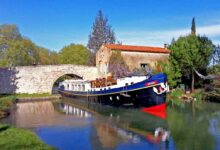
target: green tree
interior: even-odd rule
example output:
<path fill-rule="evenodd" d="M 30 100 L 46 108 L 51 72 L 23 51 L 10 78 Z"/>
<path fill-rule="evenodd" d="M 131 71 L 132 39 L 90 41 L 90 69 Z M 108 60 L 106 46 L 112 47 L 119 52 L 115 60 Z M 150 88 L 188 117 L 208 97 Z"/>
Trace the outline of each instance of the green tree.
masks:
<path fill-rule="evenodd" d="M 58 60 L 58 53 L 54 51 L 50 51 L 49 56 L 50 60 L 50 64 L 58 64 L 59 63 Z"/>
<path fill-rule="evenodd" d="M 7 39 L 7 40 L 10 39 L 21 39 L 22 37 L 17 26 L 16 25 L 12 25 L 4 24 L 2 25 L 0 25 L 0 38 Z"/>
<path fill-rule="evenodd" d="M 64 64 L 71 64 L 86 65 L 88 61 L 89 56 L 89 52 L 88 50 L 85 46 L 78 44 L 70 44 L 70 45 L 63 48 L 61 50 L 58 57 L 59 63 Z"/>
<path fill-rule="evenodd" d="M 57 53 L 38 46 L 34 44 L 31 40 L 23 37 L 19 31 L 18 27 L 15 25 L 0 25 L 0 65 L 1 67 L 20 66 L 38 64 L 57 64 Z"/>
<path fill-rule="evenodd" d="M 0 52 L 1 53 L 1 57 L 0 64 L 5 67 L 13 66 L 17 66 L 30 65 L 37 63 L 39 58 L 37 46 L 27 39 L 22 39 L 16 40 L 18 39 L 11 39 L 13 40 L 1 41 L 0 39 L 0 45 L 4 44 L 8 48 L 6 48 Z"/>
<path fill-rule="evenodd" d="M 195 19 L 194 16 L 192 20 L 191 33 L 192 35 L 196 35 L 196 26 Z"/>
<path fill-rule="evenodd" d="M 156 71 L 165 73 L 167 75 L 167 79 L 169 84 L 171 87 L 175 87 L 177 84 L 178 83 L 181 81 L 181 76 L 182 76 L 180 68 L 178 65 L 177 61 L 176 60 L 172 60 L 172 58 L 171 58 L 167 61 L 160 61 L 157 63 L 157 67 L 155 67 L 160 69 Z"/>
<path fill-rule="evenodd" d="M 45 65 L 58 64 L 58 54 L 56 52 L 48 50 L 44 48 L 39 47 L 39 60 L 38 64 Z"/>
<path fill-rule="evenodd" d="M 174 60 L 176 64 L 181 70 L 181 74 L 182 72 L 183 76 L 188 77 L 191 79 L 191 87 L 192 93 L 194 90 L 195 76 L 194 69 L 199 70 L 206 70 L 207 66 L 208 66 L 210 57 L 212 53 L 213 47 L 212 41 L 207 38 L 208 37 L 203 36 L 187 35 L 189 36 L 181 37 L 171 44 L 170 49 L 172 50 L 171 55 L 171 60 L 173 64 Z"/>

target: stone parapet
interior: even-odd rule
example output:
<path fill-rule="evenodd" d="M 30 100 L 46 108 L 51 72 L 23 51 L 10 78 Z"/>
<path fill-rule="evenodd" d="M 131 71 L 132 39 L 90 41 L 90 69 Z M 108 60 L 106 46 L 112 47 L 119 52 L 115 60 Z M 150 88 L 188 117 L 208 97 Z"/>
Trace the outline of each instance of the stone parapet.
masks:
<path fill-rule="evenodd" d="M 96 78 L 99 76 L 98 71 L 96 67 L 85 66 L 81 65 L 72 65 L 66 64 L 68 65 L 52 65 L 22 66 L 10 68 L 0 68 L 0 94 L 7 93 L 26 93 L 30 94 L 37 93 L 51 93 L 55 81 L 60 77 L 66 74 L 73 74 L 81 77 L 86 80 L 91 80 Z"/>

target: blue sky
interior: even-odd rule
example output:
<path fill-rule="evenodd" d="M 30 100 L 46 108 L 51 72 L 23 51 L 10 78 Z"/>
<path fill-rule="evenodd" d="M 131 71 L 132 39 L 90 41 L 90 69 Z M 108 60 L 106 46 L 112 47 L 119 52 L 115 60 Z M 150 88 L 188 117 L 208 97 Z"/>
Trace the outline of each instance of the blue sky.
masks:
<path fill-rule="evenodd" d="M 64 46 L 73 43 L 87 44 L 89 34 L 96 15 L 99 9 L 101 9 L 107 17 L 115 32 L 118 40 L 125 44 L 156 46 L 163 46 L 164 43 L 170 43 L 173 37 L 177 38 L 181 35 L 187 35 L 190 31 L 192 17 L 196 17 L 197 33 L 199 34 L 208 36 L 216 44 L 220 44 L 220 4 L 219 0 L 138 0 L 1 0 L 0 7 L 0 24 L 16 24 L 19 28 L 22 35 L 29 38 L 38 45 L 53 50 L 59 51 Z"/>

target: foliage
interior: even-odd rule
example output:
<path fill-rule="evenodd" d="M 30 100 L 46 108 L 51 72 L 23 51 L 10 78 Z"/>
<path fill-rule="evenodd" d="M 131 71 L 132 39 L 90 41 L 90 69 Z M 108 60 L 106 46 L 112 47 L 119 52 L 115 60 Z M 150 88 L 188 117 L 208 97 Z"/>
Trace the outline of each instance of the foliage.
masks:
<path fill-rule="evenodd" d="M 196 101 L 201 101 L 203 97 L 203 91 L 201 90 L 196 90 L 193 96 L 193 99 L 194 97 Z"/>
<path fill-rule="evenodd" d="M 180 78 L 182 75 L 181 76 L 181 71 L 179 67 L 177 62 L 174 60 L 172 60 L 171 57 L 169 61 L 160 61 L 156 64 L 158 65 L 155 67 L 159 69 L 154 71 L 158 72 L 156 73 L 162 72 L 166 74 L 167 76 L 168 82 L 171 87 L 175 87 L 177 84 L 177 83 L 181 81 Z"/>
<path fill-rule="evenodd" d="M 4 45 L 8 48 L 1 49 L 0 53 L 1 55 L 0 62 L 0 66 L 19 66 L 35 64 L 38 60 L 39 58 L 37 48 L 30 40 L 26 39 L 12 39 L 7 41 L 3 39 L 0 38 L 0 45 Z"/>
<path fill-rule="evenodd" d="M 83 65 L 87 64 L 89 56 L 89 52 L 85 46 L 78 44 L 70 44 L 70 45 L 63 48 L 61 50 L 59 54 L 59 58 L 58 56 L 59 62 L 61 64 L 72 64 Z"/>
<path fill-rule="evenodd" d="M 218 65 L 213 65 L 207 68 L 208 69 L 208 73 L 211 74 L 215 74 L 220 75 L 220 64 Z"/>
<path fill-rule="evenodd" d="M 10 106 L 15 103 L 16 97 L 13 95 L 1 95 L 0 98 L 0 111 L 5 109 L 9 109 Z"/>
<path fill-rule="evenodd" d="M 0 25 L 0 67 L 20 66 L 38 64 L 56 64 L 57 62 L 57 54 L 46 49 L 40 47 L 36 45 L 30 40 L 21 36 L 18 28 L 14 25 Z"/>
<path fill-rule="evenodd" d="M 184 93 L 184 91 L 182 89 L 178 88 L 177 88 L 173 90 L 168 94 L 169 100 L 171 100 L 173 103 L 174 104 L 178 106 L 183 106 L 183 104 L 180 98 Z"/>
<path fill-rule="evenodd" d="M 192 20 L 191 33 L 192 35 L 196 35 L 196 26 L 195 19 L 194 16 Z"/>
<path fill-rule="evenodd" d="M 96 54 L 95 53 L 90 51 L 89 53 L 89 57 L 88 60 L 87 65 L 91 66 L 95 66 L 96 62 Z"/>
<path fill-rule="evenodd" d="M 17 150 L 51 150 L 55 149 L 43 143 L 35 134 L 30 131 L 23 129 L 22 129 L 11 127 L 7 125 L 0 125 L 0 145 L 1 149 L 8 150 L 16 149 Z"/>
<path fill-rule="evenodd" d="M 93 25 L 91 35 L 90 33 L 89 38 L 87 46 L 89 49 L 95 53 L 100 48 L 102 44 L 111 43 L 115 43 L 115 34 L 111 27 L 108 23 L 108 19 L 104 16 L 101 10 L 100 9 Z"/>
<path fill-rule="evenodd" d="M 38 63 L 42 65 L 45 65 L 58 64 L 58 54 L 56 52 L 48 50 L 44 48 L 39 47 L 39 61 Z"/>
<path fill-rule="evenodd" d="M 109 72 L 111 72 L 112 73 L 114 77 L 124 77 L 128 75 L 129 73 L 129 69 L 124 60 L 122 56 L 120 51 L 116 51 L 118 52 L 112 52 L 109 63 Z"/>
<path fill-rule="evenodd" d="M 2 25 L 0 25 L 0 37 L 7 40 L 8 39 L 21 39 L 22 37 L 19 31 L 19 30 L 16 25 L 12 25 L 4 24 Z"/>
<path fill-rule="evenodd" d="M 174 61 L 181 71 L 182 75 L 185 77 L 190 78 L 192 83 L 191 86 L 192 91 L 194 91 L 194 69 L 199 70 L 206 70 L 207 65 L 208 67 L 210 57 L 212 53 L 213 47 L 212 41 L 207 38 L 208 37 L 203 36 L 187 35 L 189 36 L 181 37 L 172 43 L 169 48 L 172 50 L 171 56 L 171 61 L 174 65 Z"/>

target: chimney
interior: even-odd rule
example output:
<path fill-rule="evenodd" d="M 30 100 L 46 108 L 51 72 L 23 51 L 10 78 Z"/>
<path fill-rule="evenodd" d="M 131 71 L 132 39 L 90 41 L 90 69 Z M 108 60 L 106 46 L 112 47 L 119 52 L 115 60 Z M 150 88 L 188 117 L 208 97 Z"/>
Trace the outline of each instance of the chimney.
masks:
<path fill-rule="evenodd" d="M 168 48 L 168 44 L 166 42 L 164 45 L 165 50 L 166 49 Z"/>

